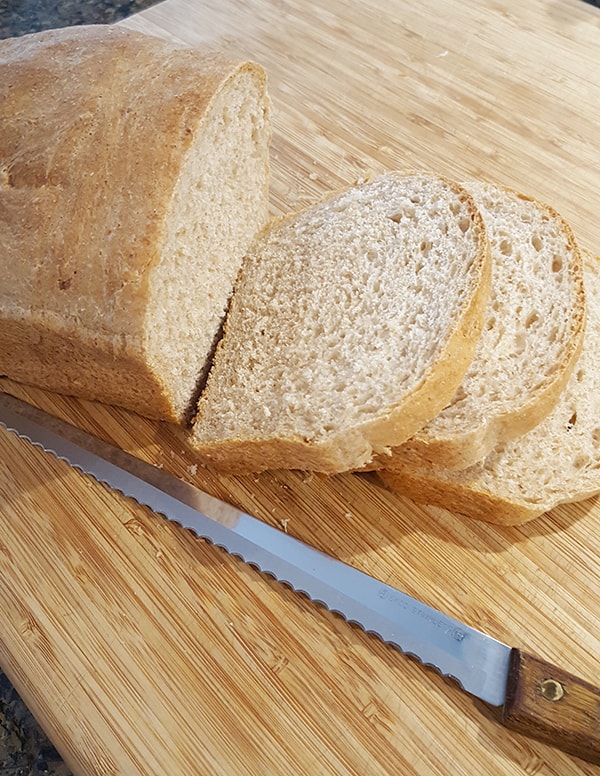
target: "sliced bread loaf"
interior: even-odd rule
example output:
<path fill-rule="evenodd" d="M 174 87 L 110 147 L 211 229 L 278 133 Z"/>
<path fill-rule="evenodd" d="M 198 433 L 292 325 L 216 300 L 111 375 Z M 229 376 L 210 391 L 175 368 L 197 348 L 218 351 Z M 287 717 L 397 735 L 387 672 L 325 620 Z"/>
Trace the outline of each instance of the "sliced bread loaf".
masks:
<path fill-rule="evenodd" d="M 270 117 L 264 70 L 250 62 L 234 62 L 118 27 L 84 25 L 0 41 L 0 322 L 0 374 L 48 389 L 120 405 L 151 417 L 180 421 L 185 418 L 223 319 L 243 253 L 267 220 Z"/>
<path fill-rule="evenodd" d="M 299 468 L 330 472 L 359 468 L 390 445 L 400 444 L 435 415 L 453 396 L 473 355 L 481 329 L 490 283 L 489 249 L 483 221 L 470 195 L 460 186 L 432 175 L 391 173 L 349 189 L 271 225 L 254 244 L 244 264 L 212 370 L 200 402 L 191 441 L 203 458 L 225 471 L 257 471 L 269 468 Z"/>
<path fill-rule="evenodd" d="M 586 330 L 582 352 L 557 405 L 549 416 L 526 434 L 496 448 L 484 460 L 462 471 L 450 471 L 440 466 L 408 465 L 397 471 L 382 471 L 378 474 L 389 488 L 416 501 L 446 508 L 480 520 L 502 524 L 519 524 L 530 520 L 560 504 L 583 500 L 600 492 L 600 259 L 586 253 L 584 274 L 588 311 Z"/>
<path fill-rule="evenodd" d="M 380 461 L 385 468 L 401 467 L 407 462 L 440 464 L 449 469 L 463 469 L 482 459 L 497 445 L 521 435 L 537 425 L 555 406 L 576 362 L 583 341 L 585 310 L 582 261 L 579 250 L 568 224 L 548 206 L 506 189 L 485 183 L 469 182 L 465 186 L 473 196 L 482 214 L 488 232 L 492 257 L 492 284 L 485 325 L 473 360 L 460 387 L 450 403 L 432 421 L 405 444 L 394 449 L 391 458 Z"/>

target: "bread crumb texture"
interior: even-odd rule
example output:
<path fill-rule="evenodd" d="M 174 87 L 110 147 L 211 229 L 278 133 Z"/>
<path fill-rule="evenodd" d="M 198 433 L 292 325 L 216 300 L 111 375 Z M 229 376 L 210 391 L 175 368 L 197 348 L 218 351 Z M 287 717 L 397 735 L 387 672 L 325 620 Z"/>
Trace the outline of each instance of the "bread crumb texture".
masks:
<path fill-rule="evenodd" d="M 575 364 L 583 343 L 585 315 L 585 297 L 581 254 L 570 228 L 561 216 L 546 205 L 508 190 L 488 184 L 472 182 L 465 185 L 473 196 L 484 218 L 490 242 L 492 258 L 492 285 L 483 331 L 473 360 L 453 400 L 418 434 L 398 449 L 384 465 L 390 469 L 409 461 L 440 463 L 447 468 L 465 468 L 483 458 L 497 445 L 525 433 L 546 417 L 556 404 Z"/>
<path fill-rule="evenodd" d="M 600 259 L 585 253 L 584 273 L 588 315 L 583 348 L 565 389 L 553 411 L 539 424 L 523 436 L 498 446 L 482 461 L 462 471 L 450 471 L 440 466 L 407 466 L 400 471 L 379 473 L 384 482 L 391 488 L 422 503 L 430 503 L 486 521 L 504 524 L 523 523 L 561 504 L 583 500 L 600 492 L 600 336 Z"/>
<path fill-rule="evenodd" d="M 228 60 L 119 27 L 96 25 L 58 29 L 0 42 L 0 223 L 4 248 L 0 256 L 0 372 L 18 381 L 127 407 L 148 416 L 183 421 L 225 313 L 235 277 L 249 243 L 267 220 L 270 122 L 264 70 L 253 64 Z"/>
<path fill-rule="evenodd" d="M 403 440 L 426 422 L 452 397 L 474 352 L 489 288 L 489 259 L 485 229 L 471 197 L 460 187 L 432 175 L 389 174 L 339 193 L 302 212 L 274 223 L 254 244 L 244 264 L 207 388 L 200 400 L 192 443 L 214 463 L 233 470 L 272 468 L 314 468 L 326 471 L 349 469 L 370 461 L 374 451 Z"/>

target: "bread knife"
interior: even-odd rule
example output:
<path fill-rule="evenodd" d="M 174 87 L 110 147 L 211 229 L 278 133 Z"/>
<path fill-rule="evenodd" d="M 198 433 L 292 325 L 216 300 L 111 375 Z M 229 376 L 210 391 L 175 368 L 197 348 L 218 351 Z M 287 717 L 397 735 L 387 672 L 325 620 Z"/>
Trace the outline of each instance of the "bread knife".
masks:
<path fill-rule="evenodd" d="M 497 708 L 496 718 L 506 726 L 590 762 L 600 763 L 600 689 L 550 663 L 499 641 L 326 554 L 224 502 L 219 501 L 190 484 L 8 394 L 0 394 L 0 425 L 113 489 L 176 523 L 270 576 L 380 638 L 385 643 L 456 680 L 464 691 Z"/>

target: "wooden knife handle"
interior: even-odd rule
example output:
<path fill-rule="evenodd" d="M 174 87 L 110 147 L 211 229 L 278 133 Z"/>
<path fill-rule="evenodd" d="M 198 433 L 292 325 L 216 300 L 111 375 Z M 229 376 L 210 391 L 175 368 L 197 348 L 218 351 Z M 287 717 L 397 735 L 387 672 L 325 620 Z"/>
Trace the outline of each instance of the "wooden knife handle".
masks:
<path fill-rule="evenodd" d="M 600 763 L 600 689 L 553 665 L 517 649 L 512 648 L 505 704 L 503 708 L 503 722 L 507 727 L 548 743 L 564 751 L 591 762 Z"/>

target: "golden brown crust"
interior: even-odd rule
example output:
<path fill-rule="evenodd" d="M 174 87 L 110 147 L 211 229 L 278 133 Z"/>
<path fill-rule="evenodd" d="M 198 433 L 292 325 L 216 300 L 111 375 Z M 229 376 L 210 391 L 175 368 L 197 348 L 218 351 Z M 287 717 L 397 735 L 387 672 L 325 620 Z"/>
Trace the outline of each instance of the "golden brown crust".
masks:
<path fill-rule="evenodd" d="M 65 28 L 0 42 L 0 230 L 4 238 L 0 262 L 0 372 L 16 380 L 126 406 L 150 416 L 175 420 L 167 389 L 159 387 L 160 375 L 151 375 L 144 354 L 144 321 L 149 292 L 148 274 L 159 259 L 164 222 L 180 166 L 217 92 L 242 68 L 254 67 L 182 47 L 123 28 L 102 25 Z M 261 68 L 256 68 L 257 78 L 264 78 Z"/>
<path fill-rule="evenodd" d="M 141 358 L 138 351 L 117 335 L 113 337 L 109 347 L 100 347 L 93 333 L 79 331 L 75 333 L 68 322 L 56 320 L 47 323 L 42 320 L 22 319 L 0 316 L 0 353 L 14 354 L 11 359 L 11 379 L 64 394 L 121 406 L 146 417 L 180 423 L 182 419 L 175 412 L 163 385 Z"/>
<path fill-rule="evenodd" d="M 430 479 L 415 475 L 409 471 L 393 471 L 381 470 L 377 474 L 386 487 L 398 494 L 420 503 L 443 508 L 482 521 L 502 525 L 516 525 L 525 523 L 544 513 L 545 508 L 505 499 L 500 496 L 450 482 L 441 483 L 434 478 Z"/>
<path fill-rule="evenodd" d="M 345 467 L 345 459 L 340 458 L 339 451 L 326 444 L 312 443 L 302 439 L 262 439 L 242 440 L 230 439 L 218 444 L 206 444 L 198 443 L 191 436 L 190 443 L 199 459 L 224 474 L 245 474 L 284 468 L 335 474 Z"/>

